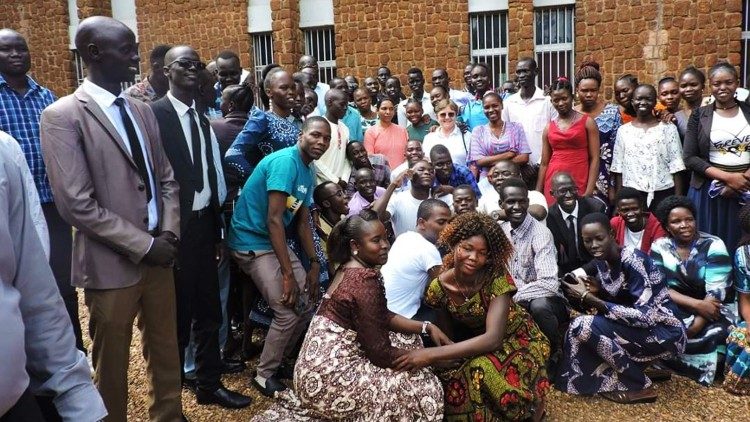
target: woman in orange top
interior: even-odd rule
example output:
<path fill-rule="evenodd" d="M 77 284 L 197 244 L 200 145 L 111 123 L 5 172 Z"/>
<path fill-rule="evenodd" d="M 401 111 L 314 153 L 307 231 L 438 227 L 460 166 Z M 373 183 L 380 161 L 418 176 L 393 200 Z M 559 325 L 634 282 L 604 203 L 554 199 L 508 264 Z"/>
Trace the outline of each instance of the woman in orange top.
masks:
<path fill-rule="evenodd" d="M 405 161 L 405 153 L 408 136 L 406 129 L 396 124 L 392 123 L 392 118 L 395 112 L 395 104 L 388 98 L 383 98 L 377 106 L 377 111 L 379 118 L 378 123 L 366 130 L 364 140 L 364 146 L 369 155 L 376 154 L 381 154 L 386 157 L 391 168 L 397 167 Z"/>

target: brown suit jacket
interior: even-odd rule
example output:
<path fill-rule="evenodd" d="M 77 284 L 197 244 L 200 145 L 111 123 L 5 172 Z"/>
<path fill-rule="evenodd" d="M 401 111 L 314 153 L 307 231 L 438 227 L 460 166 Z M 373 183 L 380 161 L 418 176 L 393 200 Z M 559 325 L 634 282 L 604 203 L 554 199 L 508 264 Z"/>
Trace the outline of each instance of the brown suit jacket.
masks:
<path fill-rule="evenodd" d="M 141 262 L 151 245 L 153 237 L 147 232 L 148 226 L 147 193 L 138 173 L 137 168 L 122 139 L 102 109 L 83 89 L 79 88 L 75 93 L 60 99 L 42 112 L 40 128 L 42 152 L 57 208 L 64 219 L 74 227 L 71 281 L 74 286 L 95 289 L 113 289 L 131 286 L 139 281 L 145 264 Z M 129 99 L 130 109 L 144 139 L 154 180 L 160 230 L 173 232 L 179 237 L 179 203 L 178 186 L 162 145 L 157 121 L 149 106 L 137 100 Z"/>

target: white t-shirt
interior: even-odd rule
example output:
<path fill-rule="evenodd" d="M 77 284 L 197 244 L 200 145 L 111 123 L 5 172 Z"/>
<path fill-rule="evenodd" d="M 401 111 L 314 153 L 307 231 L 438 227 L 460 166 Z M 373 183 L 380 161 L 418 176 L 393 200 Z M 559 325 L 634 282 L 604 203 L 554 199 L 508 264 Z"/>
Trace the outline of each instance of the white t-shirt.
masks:
<path fill-rule="evenodd" d="M 750 160 L 750 127 L 742 112 L 740 110 L 735 117 L 729 118 L 722 117 L 718 113 L 714 112 L 710 135 L 711 144 L 709 150 L 709 161 L 713 164 L 718 164 L 722 169 L 731 170 L 733 167 L 740 171 L 746 168 Z"/>
<path fill-rule="evenodd" d="M 419 206 L 423 200 L 417 199 L 413 197 L 410 190 L 395 193 L 391 198 L 387 206 L 387 210 L 391 215 L 391 220 L 394 232 L 397 237 L 401 234 L 416 228 L 417 214 Z"/>
<path fill-rule="evenodd" d="M 422 147 L 426 158 L 429 159 L 431 149 L 437 145 L 444 145 L 448 150 L 454 164 L 466 165 L 467 153 L 470 141 L 470 133 L 467 137 L 461 133 L 460 129 L 456 126 L 451 134 L 445 136 L 440 128 L 426 135 L 423 142 Z"/>
<path fill-rule="evenodd" d="M 479 199 L 477 211 L 481 213 L 484 213 L 489 215 L 496 211 L 500 211 L 499 200 L 499 195 L 495 189 L 485 191 L 480 199 Z M 545 196 L 539 192 L 534 190 L 528 191 L 529 205 L 541 205 L 547 210 L 549 210 Z M 546 218 L 540 222 L 546 222 Z"/>
<path fill-rule="evenodd" d="M 413 317 L 419 309 L 426 286 L 429 281 L 428 271 L 434 267 L 441 265 L 442 261 L 437 248 L 420 234 L 413 231 L 408 231 L 399 236 L 393 244 L 389 252 L 389 258 L 386 264 L 382 267 L 381 272 L 383 277 L 388 309 L 407 318 Z"/>
<path fill-rule="evenodd" d="M 633 249 L 641 250 L 642 241 L 645 229 L 638 232 L 634 232 L 630 231 L 627 227 L 625 227 L 624 240 L 624 245 L 625 247 L 629 246 L 635 248 Z"/>

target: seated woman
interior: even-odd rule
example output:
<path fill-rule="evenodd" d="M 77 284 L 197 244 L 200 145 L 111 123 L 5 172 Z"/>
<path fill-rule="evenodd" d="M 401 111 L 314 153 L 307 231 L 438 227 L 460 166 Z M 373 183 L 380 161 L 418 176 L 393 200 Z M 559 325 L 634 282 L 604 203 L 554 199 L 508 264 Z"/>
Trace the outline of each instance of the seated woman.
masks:
<path fill-rule="evenodd" d="M 750 322 L 750 206 L 744 206 L 738 218 L 744 234 L 736 251 L 734 261 L 736 288 L 738 295 L 739 313 L 741 321 L 732 329 L 727 340 L 727 354 L 725 374 L 724 389 L 731 393 L 739 395 L 750 395 L 750 331 L 747 326 Z"/>
<path fill-rule="evenodd" d="M 382 277 L 377 267 L 385 264 L 389 247 L 384 226 L 372 211 L 364 211 L 360 214 L 346 218 L 335 226 L 328 239 L 328 251 L 330 259 L 340 265 L 318 311 L 312 319 L 294 370 L 294 393 L 290 389 L 276 395 L 278 401 L 268 410 L 251 421 L 338 420 L 365 421 L 376 420 L 441 421 L 443 416 L 442 389 L 438 378 L 426 368 L 407 372 L 395 369 L 396 359 L 409 351 L 423 348 L 419 333 L 427 333 L 438 346 L 450 342 L 442 331 L 434 325 L 407 319 L 388 311 Z"/>
<path fill-rule="evenodd" d="M 439 372 L 445 392 L 445 421 L 492 420 L 520 420 L 533 416 L 536 421 L 544 415 L 544 399 L 549 387 L 545 365 L 550 353 L 549 343 L 526 311 L 511 300 L 517 288 L 505 274 L 512 247 L 500 226 L 488 214 L 466 213 L 456 217 L 442 230 L 437 245 L 450 251 L 444 258 L 442 273 L 429 284 L 425 299 L 427 305 L 438 308 L 448 324 L 460 326 L 467 340 L 447 346 L 412 351 L 396 359 L 398 369 L 409 370 L 447 361 L 455 361 L 457 367 Z"/>
<path fill-rule="evenodd" d="M 556 389 L 573 394 L 584 395 L 598 394 L 609 400 L 624 404 L 654 402 L 658 395 L 650 387 L 651 381 L 644 373 L 645 366 L 652 360 L 671 357 L 683 351 L 686 340 L 684 326 L 674 315 L 675 307 L 670 298 L 667 286 L 654 263 L 645 253 L 630 247 L 620 248 L 617 244 L 608 218 L 599 212 L 583 216 L 580 226 L 584 245 L 594 259 L 588 266 L 588 276 L 566 275 L 562 283 L 563 289 L 570 302 L 595 313 L 577 317 L 571 323 L 565 338 L 563 353 L 555 384 Z"/>
<path fill-rule="evenodd" d="M 685 352 L 677 359 L 665 362 L 671 368 L 705 385 L 711 385 L 717 373 L 721 376 L 726 352 L 725 345 L 729 329 L 736 317 L 735 296 L 731 281 L 732 264 L 725 245 L 720 238 L 697 230 L 696 210 L 691 200 L 683 196 L 672 196 L 665 199 L 657 209 L 656 216 L 667 233 L 666 237 L 656 240 L 652 245 L 651 256 L 661 271 L 669 288 L 669 293 L 677 308 L 675 315 L 682 320 L 686 328 L 688 340 Z"/>

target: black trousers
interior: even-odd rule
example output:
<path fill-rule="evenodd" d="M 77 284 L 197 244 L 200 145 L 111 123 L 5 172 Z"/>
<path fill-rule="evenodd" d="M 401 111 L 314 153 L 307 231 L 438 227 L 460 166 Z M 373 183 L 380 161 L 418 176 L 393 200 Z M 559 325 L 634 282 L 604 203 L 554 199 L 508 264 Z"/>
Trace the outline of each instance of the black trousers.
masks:
<path fill-rule="evenodd" d="M 64 221 L 53 203 L 44 203 L 42 208 L 48 227 L 50 242 L 50 265 L 62 298 L 71 321 L 76 341 L 76 347 L 86 353 L 82 338 L 82 332 L 79 317 L 77 290 L 71 285 L 72 236 L 72 227 Z"/>
<path fill-rule="evenodd" d="M 45 419 L 40 409 L 34 396 L 28 388 L 27 389 L 18 400 L 4 415 L 0 416 L 0 422 L 45 422 Z"/>
<path fill-rule="evenodd" d="M 212 213 L 208 212 L 199 218 L 194 216 L 188 222 L 183 233 L 178 250 L 178 261 L 174 273 L 176 298 L 178 346 L 180 357 L 180 366 L 184 372 L 185 350 L 190 342 L 191 329 L 195 339 L 196 350 L 195 354 L 196 380 L 198 388 L 212 391 L 221 386 L 221 373 L 222 365 L 219 348 L 219 331 L 222 321 L 216 255 L 216 221 Z"/>

